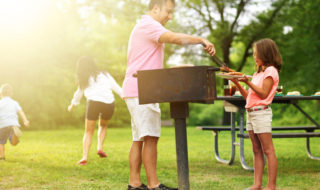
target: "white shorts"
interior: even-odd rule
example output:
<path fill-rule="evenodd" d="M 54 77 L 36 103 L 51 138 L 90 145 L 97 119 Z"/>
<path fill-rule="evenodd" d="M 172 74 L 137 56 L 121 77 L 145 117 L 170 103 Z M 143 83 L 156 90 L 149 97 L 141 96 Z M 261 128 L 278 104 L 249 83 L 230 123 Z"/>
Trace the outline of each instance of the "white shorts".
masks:
<path fill-rule="evenodd" d="M 139 105 L 139 99 L 137 98 L 126 98 L 125 100 L 129 111 L 131 116 L 131 120 L 132 130 L 133 141 L 143 141 L 144 136 L 160 137 L 161 131 L 161 113 L 160 108 L 158 103 L 154 104 L 145 104 Z"/>
<path fill-rule="evenodd" d="M 271 125 L 272 119 L 272 109 L 269 107 L 268 109 L 255 111 L 249 112 L 247 110 L 247 117 L 246 130 L 248 131 L 253 130 L 254 133 L 271 133 L 272 129 Z"/>

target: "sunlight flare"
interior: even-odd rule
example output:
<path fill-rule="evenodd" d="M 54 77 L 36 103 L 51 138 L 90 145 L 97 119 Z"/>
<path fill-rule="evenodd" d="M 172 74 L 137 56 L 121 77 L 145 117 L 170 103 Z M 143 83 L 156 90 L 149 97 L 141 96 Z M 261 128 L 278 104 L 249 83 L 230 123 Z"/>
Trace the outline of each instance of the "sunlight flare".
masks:
<path fill-rule="evenodd" d="M 24 29 L 29 26 L 37 22 L 43 11 L 43 7 L 47 4 L 48 1 L 34 0 L 0 0 L 0 22 L 2 26 L 2 28 L 7 29 L 8 29 L 12 32 L 16 30 L 19 30 Z"/>

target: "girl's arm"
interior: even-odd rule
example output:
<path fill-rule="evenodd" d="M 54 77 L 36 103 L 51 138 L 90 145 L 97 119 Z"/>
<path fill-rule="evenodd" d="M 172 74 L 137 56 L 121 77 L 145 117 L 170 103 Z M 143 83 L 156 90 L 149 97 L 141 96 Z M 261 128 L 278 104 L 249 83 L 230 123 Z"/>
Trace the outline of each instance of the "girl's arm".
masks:
<path fill-rule="evenodd" d="M 243 97 L 245 100 L 247 97 L 248 93 L 240 84 L 238 80 L 234 79 L 230 80 L 236 85 Z"/>
<path fill-rule="evenodd" d="M 22 109 L 18 111 L 18 113 L 23 120 L 25 126 L 28 127 L 30 123 L 29 122 L 25 114 Z"/>
<path fill-rule="evenodd" d="M 83 91 L 78 88 L 76 92 L 75 92 L 72 100 L 70 105 L 68 107 L 68 111 L 71 112 L 75 106 L 79 104 L 81 99 L 83 95 Z"/>
<path fill-rule="evenodd" d="M 122 98 L 122 89 L 117 83 L 113 77 L 109 74 L 107 74 L 108 78 L 110 79 L 110 83 L 111 89 L 115 92 Z"/>
<path fill-rule="evenodd" d="M 259 87 L 254 84 L 246 77 L 239 79 L 239 81 L 245 82 L 261 99 L 263 99 L 267 98 L 272 88 L 274 82 L 271 76 L 270 76 L 265 79 L 264 79 L 262 88 Z"/>

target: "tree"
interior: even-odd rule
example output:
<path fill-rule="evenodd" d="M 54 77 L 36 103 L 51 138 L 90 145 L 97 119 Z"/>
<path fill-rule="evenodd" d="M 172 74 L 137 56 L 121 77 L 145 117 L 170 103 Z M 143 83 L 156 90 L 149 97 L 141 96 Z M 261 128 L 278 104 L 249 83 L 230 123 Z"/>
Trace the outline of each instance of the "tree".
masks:
<path fill-rule="evenodd" d="M 183 0 L 182 6 L 189 8 L 181 10 L 184 15 L 194 21 L 201 19 L 196 25 L 189 24 L 188 27 L 192 28 L 192 33 L 200 35 L 206 34 L 207 38 L 214 42 L 218 56 L 223 58 L 223 60 L 229 67 L 234 68 L 238 71 L 242 71 L 248 62 L 247 61 L 248 57 L 250 57 L 252 53 L 252 46 L 255 40 L 265 37 L 270 37 L 270 35 L 282 30 L 283 24 L 282 25 L 277 22 L 282 9 L 286 7 L 289 1 L 290 0 L 283 0 L 273 1 L 269 9 L 263 12 L 257 12 L 253 14 L 258 16 L 247 24 L 242 24 L 241 22 L 249 12 L 249 7 L 256 6 L 258 5 L 259 1 L 249 0 Z M 239 51 L 239 48 L 235 49 L 238 43 L 241 43 L 243 48 L 239 54 L 241 58 L 236 60 L 231 60 L 230 58 L 233 51 Z M 226 124 L 230 122 L 229 114 L 224 113 L 224 117 L 223 124 Z M 211 66 L 216 61 L 210 56 Z M 194 55 L 196 53 L 189 53 L 193 51 L 189 50 L 186 54 Z M 188 14 L 190 10 L 194 14 Z M 222 83 L 226 84 L 227 80 Z M 207 57 L 202 54 L 201 56 Z"/>
<path fill-rule="evenodd" d="M 298 90 L 307 95 L 314 94 L 315 92 L 320 90 L 320 83 L 318 71 L 320 70 L 320 32 L 320 24 L 318 21 L 320 17 L 320 13 L 319 0 L 303 0 L 298 1 L 292 1 L 291 7 L 286 12 L 282 19 L 290 30 L 288 32 L 281 40 L 281 44 L 280 48 L 285 50 L 281 52 L 283 57 L 283 72 L 281 72 L 281 77 L 286 80 L 282 81 L 287 90 Z"/>

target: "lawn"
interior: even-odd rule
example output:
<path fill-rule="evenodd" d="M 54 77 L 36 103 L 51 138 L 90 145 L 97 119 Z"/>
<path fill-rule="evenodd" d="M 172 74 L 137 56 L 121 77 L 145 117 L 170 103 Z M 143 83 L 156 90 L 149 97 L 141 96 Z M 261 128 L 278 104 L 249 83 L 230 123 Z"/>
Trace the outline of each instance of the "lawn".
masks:
<path fill-rule="evenodd" d="M 96 155 L 96 135 L 93 141 L 89 158 L 88 166 L 77 166 L 77 161 L 81 158 L 83 129 L 40 131 L 25 131 L 21 139 L 21 143 L 16 147 L 6 144 L 6 161 L 0 161 L 0 189 L 13 189 L 17 190 L 32 189 L 92 189 L 123 190 L 127 188 L 129 170 L 128 163 L 128 153 L 131 141 L 131 128 L 110 128 L 104 147 L 109 157 L 102 159 Z M 193 127 L 188 127 L 188 142 L 190 177 L 191 190 L 214 189 L 222 190 L 241 189 L 250 186 L 253 180 L 253 173 L 243 170 L 240 165 L 238 154 L 238 148 L 235 162 L 232 167 L 215 162 L 213 151 L 213 139 L 210 132 L 197 130 Z M 274 139 L 278 161 L 278 189 L 287 190 L 304 189 L 313 190 L 320 189 L 320 161 L 311 160 L 307 156 L 305 148 L 305 139 Z M 163 128 L 158 151 L 158 177 L 161 182 L 170 186 L 177 186 L 176 158 L 175 149 L 174 128 Z M 221 141 L 219 149 L 223 158 L 228 158 L 230 151 L 230 135 L 226 132 L 219 135 Z M 245 140 L 246 160 L 248 164 L 252 166 L 252 154 L 249 140 Z M 312 141 L 312 150 L 315 155 L 320 156 L 320 139 L 315 137 Z M 143 170 L 142 179 L 146 184 L 146 178 Z M 267 182 L 265 169 L 264 186 Z"/>

